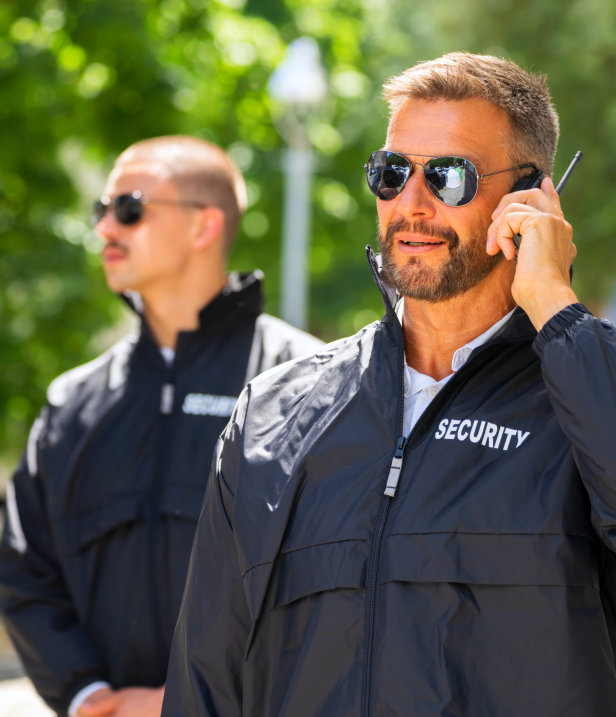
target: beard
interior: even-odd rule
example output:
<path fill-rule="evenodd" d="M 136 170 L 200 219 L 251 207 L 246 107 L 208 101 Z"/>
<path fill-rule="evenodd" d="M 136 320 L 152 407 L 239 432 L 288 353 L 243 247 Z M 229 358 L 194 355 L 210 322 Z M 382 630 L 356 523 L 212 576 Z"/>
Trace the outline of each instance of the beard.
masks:
<path fill-rule="evenodd" d="M 401 218 L 389 224 L 384 238 L 379 229 L 378 238 L 379 249 L 382 255 L 383 269 L 386 277 L 402 296 L 434 303 L 447 300 L 464 293 L 476 285 L 491 273 L 504 258 L 502 251 L 492 257 L 485 252 L 485 241 L 488 225 L 474 231 L 468 244 L 461 246 L 458 234 L 453 229 L 446 227 L 438 227 L 422 222 L 408 222 Z M 441 266 L 434 269 L 425 265 L 420 256 L 408 257 L 405 264 L 399 268 L 394 258 L 393 246 L 395 234 L 400 231 L 416 233 L 427 237 L 446 240 L 449 250 L 449 259 Z"/>

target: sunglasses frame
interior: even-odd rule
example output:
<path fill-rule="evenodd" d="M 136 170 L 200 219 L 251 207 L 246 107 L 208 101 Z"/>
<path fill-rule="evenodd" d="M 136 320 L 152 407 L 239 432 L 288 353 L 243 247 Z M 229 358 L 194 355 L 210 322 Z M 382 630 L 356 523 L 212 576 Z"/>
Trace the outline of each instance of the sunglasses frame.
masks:
<path fill-rule="evenodd" d="M 105 196 L 94 202 L 93 211 L 93 220 L 96 225 L 104 218 L 110 208 L 113 211 L 115 220 L 119 223 L 125 226 L 136 224 L 143 219 L 144 209 L 147 204 L 157 204 L 183 206 L 203 209 L 209 205 L 190 200 L 176 200 L 157 198 L 150 198 L 145 196 L 138 190 L 128 193 L 121 193 L 112 198 Z M 134 216 L 125 216 L 121 214 L 123 206 L 130 207 L 133 212 L 138 208 Z"/>
<path fill-rule="evenodd" d="M 372 153 L 364 166 L 367 182 L 370 190 L 375 196 L 383 201 L 389 201 L 400 195 L 413 173 L 413 164 L 421 167 L 423 177 L 426 185 L 434 197 L 439 201 L 449 207 L 459 207 L 468 205 L 476 196 L 478 191 L 480 179 L 502 173 L 520 169 L 531 168 L 535 171 L 539 171 L 534 163 L 526 163 L 512 167 L 488 173 L 478 174 L 477 170 L 473 162 L 463 157 L 451 155 L 436 156 L 432 155 L 410 154 L 391 150 L 381 149 Z M 462 160 L 466 165 L 471 167 L 474 172 L 477 182 L 473 196 L 462 203 L 454 204 L 450 204 L 438 195 L 436 188 L 432 186 L 426 177 L 425 172 L 425 167 L 431 160 L 446 159 L 448 158 Z M 372 161 L 375 156 L 383 153 L 387 155 L 386 160 L 391 155 L 395 155 L 404 159 L 408 164 L 408 173 L 399 188 L 393 187 L 388 188 L 397 191 L 393 196 L 387 197 L 382 196 L 372 188 L 368 175 L 369 168 Z M 429 159 L 424 163 L 411 161 L 408 157 L 425 157 Z"/>

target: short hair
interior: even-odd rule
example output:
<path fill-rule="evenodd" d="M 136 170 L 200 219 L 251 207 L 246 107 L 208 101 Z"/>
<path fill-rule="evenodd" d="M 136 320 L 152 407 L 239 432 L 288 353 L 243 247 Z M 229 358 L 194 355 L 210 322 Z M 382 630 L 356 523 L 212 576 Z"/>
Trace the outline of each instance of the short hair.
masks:
<path fill-rule="evenodd" d="M 559 133 L 558 115 L 552 103 L 545 75 L 529 73 L 513 62 L 498 57 L 460 52 L 452 52 L 434 60 L 421 62 L 386 81 L 383 88 L 390 110 L 390 119 L 403 102 L 409 98 L 428 100 L 442 99 L 456 101 L 468 99 L 484 99 L 504 111 L 509 118 L 512 131 L 512 140 L 508 150 L 512 163 L 532 162 L 548 174 L 552 174 Z"/>
<path fill-rule="evenodd" d="M 214 144 L 195 137 L 183 135 L 169 135 L 146 139 L 135 143 L 122 152 L 116 160 L 114 167 L 137 162 L 155 162 L 164 166 L 169 171 L 169 179 L 177 187 L 182 199 L 219 207 L 224 212 L 225 220 L 224 250 L 228 253 L 238 230 L 239 224 L 247 203 L 245 183 L 242 174 L 224 150 Z"/>

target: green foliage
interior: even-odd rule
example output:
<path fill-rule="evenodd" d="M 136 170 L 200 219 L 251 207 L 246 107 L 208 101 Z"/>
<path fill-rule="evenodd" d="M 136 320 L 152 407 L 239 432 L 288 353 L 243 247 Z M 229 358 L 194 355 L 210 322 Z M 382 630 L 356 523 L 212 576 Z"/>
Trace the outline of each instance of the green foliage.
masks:
<path fill-rule="evenodd" d="M 3 91 L 0 118 L 3 146 L 0 182 L 0 316 L 3 326 L 0 434 L 0 456 L 17 452 L 52 376 L 91 357 L 100 349 L 95 338 L 120 315 L 119 301 L 106 290 L 99 267 L 97 241 L 87 224 L 89 203 L 100 191 L 112 159 L 129 144 L 144 137 L 168 133 L 192 133 L 228 147 L 248 180 L 250 206 L 232 257 L 233 268 L 265 270 L 269 312 L 277 313 L 282 196 L 281 150 L 285 145 L 275 126 L 266 84 L 289 42 L 304 34 L 318 40 L 329 76 L 330 97 L 308 120 L 308 134 L 319 155 L 314 181 L 311 255 L 311 329 L 327 339 L 350 333 L 382 313 L 381 301 L 371 279 L 362 248 L 376 236 L 374 202 L 366 187 L 361 166 L 369 154 L 383 142 L 387 110 L 381 98 L 381 82 L 415 62 L 457 49 L 504 55 L 548 76 L 561 120 L 562 140 L 555 173 L 560 174 L 577 148 L 586 153 L 563 197 L 564 208 L 577 231 L 576 289 L 594 307 L 610 292 L 615 260 L 610 248 L 616 212 L 608 191 L 615 184 L 616 104 L 612 83 L 616 68 L 616 6 L 608 0 L 573 0 L 565 6 L 558 0 L 478 0 L 411 3 L 406 0 L 107 0 L 41 1 L 0 4 L 0 81 Z"/>

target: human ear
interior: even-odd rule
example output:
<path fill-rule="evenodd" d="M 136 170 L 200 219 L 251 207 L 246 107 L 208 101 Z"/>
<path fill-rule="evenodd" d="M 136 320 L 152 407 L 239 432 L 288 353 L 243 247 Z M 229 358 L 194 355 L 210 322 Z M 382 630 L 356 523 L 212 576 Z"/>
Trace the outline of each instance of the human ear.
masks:
<path fill-rule="evenodd" d="M 223 241 L 225 226 L 225 216 L 223 211 L 220 207 L 214 206 L 209 206 L 200 210 L 197 220 L 193 243 L 193 247 L 199 250 L 207 247 L 219 241 Z"/>

